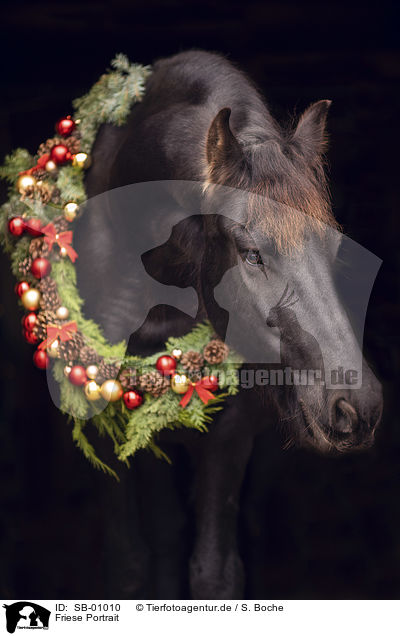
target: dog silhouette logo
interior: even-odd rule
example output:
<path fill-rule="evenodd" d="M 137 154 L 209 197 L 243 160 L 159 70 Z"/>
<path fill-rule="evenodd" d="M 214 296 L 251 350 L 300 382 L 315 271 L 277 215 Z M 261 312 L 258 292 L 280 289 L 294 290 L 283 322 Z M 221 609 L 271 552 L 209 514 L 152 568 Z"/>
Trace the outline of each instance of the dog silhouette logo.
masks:
<path fill-rule="evenodd" d="M 16 629 L 48 629 L 49 621 L 51 612 L 45 608 L 32 602 L 26 601 L 21 601 L 9 605 L 5 604 L 3 606 L 6 611 L 6 628 L 9 633 L 14 633 Z"/>

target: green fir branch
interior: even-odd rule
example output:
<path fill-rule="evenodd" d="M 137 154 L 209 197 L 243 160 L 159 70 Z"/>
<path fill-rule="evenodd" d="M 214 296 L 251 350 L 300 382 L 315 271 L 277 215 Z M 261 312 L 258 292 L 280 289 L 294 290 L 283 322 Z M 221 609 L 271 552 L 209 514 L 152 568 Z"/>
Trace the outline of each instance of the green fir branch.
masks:
<path fill-rule="evenodd" d="M 6 180 L 13 185 L 18 178 L 20 172 L 26 171 L 34 165 L 34 159 L 26 149 L 18 148 L 5 157 L 4 163 L 0 168 L 0 178 Z"/>
<path fill-rule="evenodd" d="M 150 67 L 133 64 L 122 54 L 118 54 L 110 64 L 115 69 L 103 74 L 98 81 L 87 94 L 74 100 L 73 105 L 75 109 L 75 118 L 81 120 L 80 129 L 82 137 L 82 148 L 90 149 L 94 142 L 99 126 L 104 123 L 108 123 L 120 126 L 125 123 L 133 103 L 141 100 L 144 93 L 145 83 L 151 71 Z"/>
<path fill-rule="evenodd" d="M 81 203 L 86 200 L 86 194 L 84 184 L 84 174 L 82 169 L 80 168 L 68 165 L 63 168 L 59 173 L 57 180 L 57 186 L 61 191 L 63 200 L 67 202 L 74 201 L 72 202 Z"/>
<path fill-rule="evenodd" d="M 116 472 L 105 463 L 98 458 L 93 447 L 88 440 L 83 431 L 85 424 L 84 420 L 74 419 L 74 425 L 72 433 L 72 437 L 78 448 L 82 451 L 84 455 L 94 467 L 114 477 L 118 481 L 120 481 Z"/>

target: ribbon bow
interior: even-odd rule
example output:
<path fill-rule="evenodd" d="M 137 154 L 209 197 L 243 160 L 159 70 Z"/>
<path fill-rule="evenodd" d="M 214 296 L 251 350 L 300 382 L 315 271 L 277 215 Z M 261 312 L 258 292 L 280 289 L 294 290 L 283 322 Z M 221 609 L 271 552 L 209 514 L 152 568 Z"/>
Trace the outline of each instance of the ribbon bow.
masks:
<path fill-rule="evenodd" d="M 59 325 L 51 324 L 47 325 L 47 338 L 39 345 L 38 349 L 44 349 L 49 347 L 59 338 L 62 342 L 66 342 L 72 338 L 73 334 L 77 332 L 77 325 L 75 321 L 71 321 L 60 326 Z"/>
<path fill-rule="evenodd" d="M 190 401 L 195 390 L 204 404 L 207 404 L 210 400 L 215 398 L 212 392 L 205 388 L 201 380 L 200 380 L 195 383 L 191 383 L 187 391 L 184 395 L 180 402 L 180 404 L 184 409 Z"/>
<path fill-rule="evenodd" d="M 58 233 L 55 227 L 51 222 L 40 230 L 45 237 L 44 239 L 48 246 L 51 251 L 54 243 L 56 243 L 60 248 L 64 248 L 71 261 L 74 262 L 78 256 L 77 252 L 72 248 L 71 244 L 73 235 L 72 231 L 66 231 Z"/>
<path fill-rule="evenodd" d="M 40 169 L 44 169 L 46 164 L 49 160 L 50 158 L 50 154 L 46 154 L 42 155 L 38 160 L 36 165 L 24 171 L 19 172 L 19 175 L 26 175 L 24 174 L 30 175 L 39 170 Z"/>

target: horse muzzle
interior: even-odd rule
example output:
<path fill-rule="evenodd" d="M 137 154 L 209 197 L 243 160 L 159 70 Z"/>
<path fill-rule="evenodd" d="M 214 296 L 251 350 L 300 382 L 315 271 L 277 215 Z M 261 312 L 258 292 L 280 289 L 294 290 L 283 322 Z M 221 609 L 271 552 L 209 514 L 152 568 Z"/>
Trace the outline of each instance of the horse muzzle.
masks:
<path fill-rule="evenodd" d="M 322 452 L 347 452 L 369 447 L 373 444 L 375 433 L 382 417 L 383 404 L 380 384 L 375 380 L 374 390 L 359 390 L 342 392 L 338 391 L 327 391 L 326 400 L 326 408 L 317 410 L 303 397 L 299 398 L 299 403 L 304 420 L 306 437 L 307 442 Z"/>

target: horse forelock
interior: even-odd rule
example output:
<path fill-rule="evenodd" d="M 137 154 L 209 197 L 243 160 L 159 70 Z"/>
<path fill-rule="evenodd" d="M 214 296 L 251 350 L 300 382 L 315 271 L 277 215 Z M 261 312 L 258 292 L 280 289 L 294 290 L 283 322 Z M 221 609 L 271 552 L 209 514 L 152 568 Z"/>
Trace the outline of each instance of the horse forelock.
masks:
<path fill-rule="evenodd" d="M 298 183 L 284 180 L 271 182 L 267 180 L 253 188 L 249 193 L 247 200 L 247 216 L 246 225 L 249 230 L 254 227 L 270 241 L 275 244 L 277 251 L 283 254 L 289 254 L 296 250 L 301 249 L 306 238 L 313 233 L 323 237 L 328 227 L 340 229 L 332 213 L 328 197 L 324 195 L 304 179 Z"/>
<path fill-rule="evenodd" d="M 267 142 L 250 145 L 244 148 L 244 160 L 240 163 L 220 168 L 218 183 L 207 182 L 204 191 L 211 194 L 213 185 L 223 185 L 232 187 L 245 192 L 246 209 L 244 213 L 245 225 L 248 229 L 255 228 L 273 242 L 280 253 L 289 254 L 302 247 L 308 235 L 315 233 L 322 237 L 328 228 L 341 229 L 332 212 L 329 191 L 325 174 L 323 157 L 318 157 L 311 166 L 294 147 L 274 139 Z"/>

